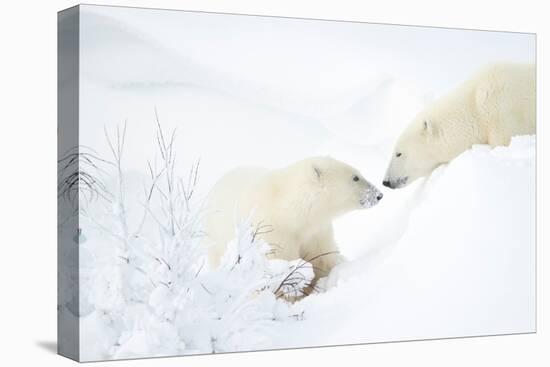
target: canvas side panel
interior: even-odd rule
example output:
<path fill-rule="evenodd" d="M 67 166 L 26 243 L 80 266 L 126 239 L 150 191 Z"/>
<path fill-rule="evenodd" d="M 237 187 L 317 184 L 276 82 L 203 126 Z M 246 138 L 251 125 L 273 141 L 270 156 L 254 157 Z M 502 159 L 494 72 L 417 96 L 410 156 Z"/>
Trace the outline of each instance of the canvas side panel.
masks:
<path fill-rule="evenodd" d="M 79 6 L 58 12 L 58 176 L 58 284 L 57 329 L 58 354 L 79 361 L 79 262 L 78 233 L 79 229 L 78 212 L 78 182 L 79 166 L 78 162 L 79 100 Z"/>

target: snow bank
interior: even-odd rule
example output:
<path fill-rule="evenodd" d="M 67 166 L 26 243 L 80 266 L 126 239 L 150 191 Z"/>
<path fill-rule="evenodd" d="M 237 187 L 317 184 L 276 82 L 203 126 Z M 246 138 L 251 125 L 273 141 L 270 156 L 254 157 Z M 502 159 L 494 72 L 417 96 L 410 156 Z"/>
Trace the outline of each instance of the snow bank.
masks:
<path fill-rule="evenodd" d="M 362 256 L 336 270 L 328 282 L 334 286 L 325 293 L 306 298 L 301 305 L 305 311 L 305 325 L 287 325 L 281 331 L 276 347 L 291 347 L 463 336 L 532 332 L 535 328 L 535 136 L 515 137 L 509 147 L 474 146 L 447 165 L 436 170 L 429 179 L 414 184 L 410 189 L 388 192 L 386 196 L 396 195 L 413 207 L 402 206 L 406 218 L 393 221 L 402 213 L 395 212 L 382 219 L 385 223 L 377 237 L 385 246 L 373 247 Z M 396 232 L 400 237 L 393 241 Z"/>

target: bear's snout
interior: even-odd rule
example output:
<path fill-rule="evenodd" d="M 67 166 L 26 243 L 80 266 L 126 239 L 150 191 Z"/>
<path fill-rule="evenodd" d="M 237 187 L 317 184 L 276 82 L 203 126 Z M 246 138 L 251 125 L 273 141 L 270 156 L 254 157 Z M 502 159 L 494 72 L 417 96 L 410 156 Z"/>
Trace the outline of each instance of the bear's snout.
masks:
<path fill-rule="evenodd" d="M 402 177 L 392 180 L 386 179 L 382 181 L 383 186 L 388 187 L 392 189 L 397 189 L 406 186 L 409 177 Z"/>
<path fill-rule="evenodd" d="M 383 195 L 376 187 L 370 184 L 369 184 L 368 188 L 364 191 L 361 198 L 359 202 L 362 208 L 369 208 L 375 206 L 382 199 Z"/>

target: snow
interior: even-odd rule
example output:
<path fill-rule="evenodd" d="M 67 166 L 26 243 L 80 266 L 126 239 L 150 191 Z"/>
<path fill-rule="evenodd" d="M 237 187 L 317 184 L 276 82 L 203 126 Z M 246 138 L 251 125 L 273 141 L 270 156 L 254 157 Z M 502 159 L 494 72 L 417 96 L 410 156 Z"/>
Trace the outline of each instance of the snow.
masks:
<path fill-rule="evenodd" d="M 128 122 L 123 162 L 125 200 L 115 194 L 114 206 L 92 205 L 87 212 L 95 221 L 85 222 L 79 239 L 81 275 L 80 324 L 82 358 L 91 360 L 159 355 L 205 353 L 524 332 L 535 331 L 535 136 L 515 137 L 509 147 L 475 146 L 429 176 L 401 190 L 388 190 L 380 185 L 396 137 L 412 116 L 434 97 L 448 91 L 486 63 L 496 61 L 533 62 L 535 44 L 533 35 L 268 18 L 82 6 L 80 113 L 80 142 L 102 157 L 111 157 L 105 135 Z M 176 130 L 174 170 L 183 178 L 200 158 L 201 165 L 195 195 L 197 208 L 219 176 L 241 164 L 277 168 L 311 155 L 328 154 L 356 167 L 385 193 L 383 201 L 374 208 L 351 213 L 335 221 L 335 235 L 343 254 L 349 259 L 322 282 L 327 290 L 292 304 L 273 297 L 275 282 L 301 263 L 266 260 L 261 248 L 245 251 L 252 241 L 245 227 L 238 229 L 221 270 L 201 269 L 206 290 L 192 279 L 201 268 L 203 252 L 188 232 L 177 238 L 159 234 L 159 225 L 150 217 L 143 227 L 144 238 L 122 236 L 130 247 L 114 235 L 139 226 L 144 208 L 143 190 L 149 176 L 147 162 L 162 162 L 156 140 L 158 117 L 164 131 Z M 152 253 L 185 265 L 179 276 L 151 258 Z M 193 295 L 183 296 L 157 284 L 182 281 L 178 289 L 189 286 Z M 176 251 L 176 242 L 194 254 L 188 259 Z M 106 176 L 108 187 L 116 191 L 117 175 Z M 243 252 L 241 270 L 233 274 L 230 269 Z M 221 324 L 213 320 L 221 314 L 233 315 Z M 145 269 L 155 286 L 145 276 L 137 276 L 136 268 Z M 73 317 L 69 305 L 62 317 Z M 125 266 L 121 259 L 129 259 L 133 267 Z M 162 204 L 154 203 L 158 216 Z M 107 223 L 107 233 L 97 225 Z M 228 302 L 229 294 L 240 300 Z"/>
<path fill-rule="evenodd" d="M 342 344 L 479 335 L 491 335 L 535 331 L 535 190 L 535 140 L 533 136 L 515 137 L 509 147 L 499 147 L 491 150 L 486 146 L 476 146 L 461 155 L 445 167 L 440 167 L 426 182 L 419 182 L 404 195 L 414 196 L 417 201 L 406 220 L 398 220 L 390 225 L 396 229 L 398 240 L 394 240 L 394 234 L 386 228 L 379 229 L 391 236 L 386 245 L 367 251 L 333 273 L 331 281 L 332 287 L 328 292 L 307 298 L 302 302 L 307 316 L 304 325 L 290 325 L 281 331 L 278 347 Z"/>

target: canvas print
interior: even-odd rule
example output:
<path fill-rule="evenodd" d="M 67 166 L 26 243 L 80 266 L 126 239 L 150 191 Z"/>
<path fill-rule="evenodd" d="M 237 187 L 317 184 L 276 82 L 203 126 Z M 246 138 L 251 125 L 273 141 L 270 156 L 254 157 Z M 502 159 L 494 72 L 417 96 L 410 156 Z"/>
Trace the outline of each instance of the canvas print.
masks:
<path fill-rule="evenodd" d="M 535 332 L 536 94 L 536 38 L 534 34 L 103 6 L 82 5 L 59 12 L 58 247 L 58 353 L 82 361 L 236 352 Z"/>

